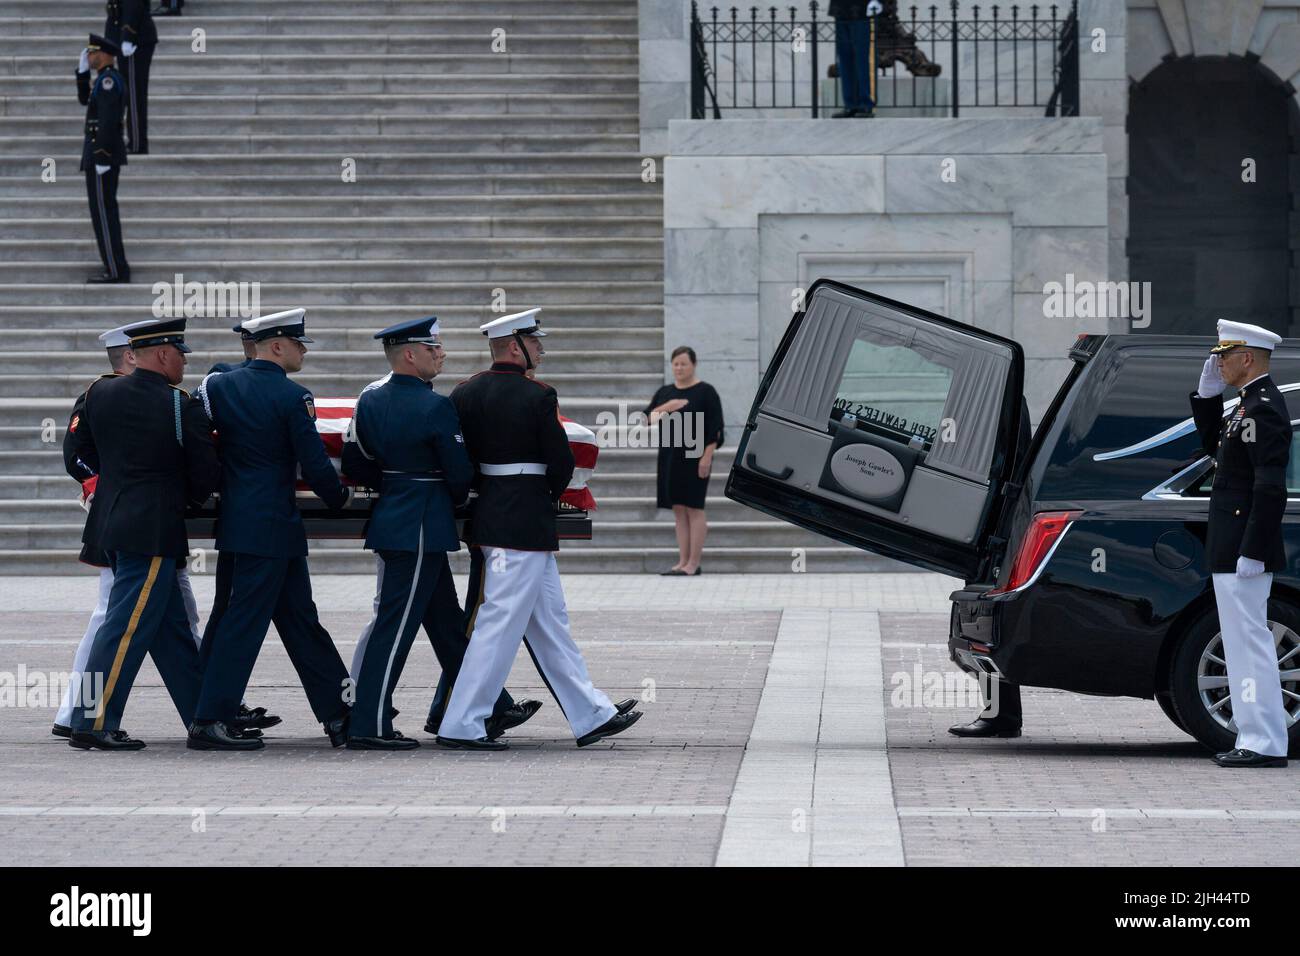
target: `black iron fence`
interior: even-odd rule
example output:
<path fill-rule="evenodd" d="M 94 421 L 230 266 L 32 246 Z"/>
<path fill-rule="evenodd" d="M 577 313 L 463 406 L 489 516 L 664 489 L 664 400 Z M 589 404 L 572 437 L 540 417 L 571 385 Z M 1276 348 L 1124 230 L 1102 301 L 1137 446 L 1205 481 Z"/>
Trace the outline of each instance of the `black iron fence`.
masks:
<path fill-rule="evenodd" d="M 948 14 L 941 18 L 938 5 L 905 7 L 893 0 L 887 0 L 874 20 L 877 108 L 906 115 L 959 115 L 963 110 L 993 108 L 1078 116 L 1079 88 L 1077 0 L 1068 5 L 992 5 L 982 17 L 980 4 L 970 7 L 969 16 L 959 18 L 960 0 L 950 0 Z M 816 0 L 802 13 L 795 7 L 701 8 L 691 3 L 692 118 L 721 118 L 724 112 L 736 110 L 808 111 L 813 118 L 839 107 L 840 88 L 835 69 L 836 21 L 823 15 Z"/>

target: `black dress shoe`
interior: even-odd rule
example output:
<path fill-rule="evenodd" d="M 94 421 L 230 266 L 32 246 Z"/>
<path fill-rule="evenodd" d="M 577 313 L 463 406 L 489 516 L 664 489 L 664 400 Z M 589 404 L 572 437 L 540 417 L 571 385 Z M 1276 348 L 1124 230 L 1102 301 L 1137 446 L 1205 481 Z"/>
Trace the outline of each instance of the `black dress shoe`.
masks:
<path fill-rule="evenodd" d="M 337 748 L 343 746 L 347 740 L 347 732 L 350 713 L 335 719 L 322 725 L 333 747 Z"/>
<path fill-rule="evenodd" d="M 130 280 L 129 274 L 122 276 L 115 277 L 107 273 L 103 273 L 98 275 L 89 277 L 86 281 L 86 284 L 129 284 Z"/>
<path fill-rule="evenodd" d="M 857 111 L 855 110 L 842 109 L 833 113 L 831 118 L 851 118 L 857 115 Z"/>
<path fill-rule="evenodd" d="M 527 699 L 516 702 L 512 707 L 506 709 L 499 715 L 489 717 L 485 724 L 486 737 L 490 740 L 495 740 L 507 731 L 521 725 L 533 717 L 542 705 L 542 701 Z"/>
<path fill-rule="evenodd" d="M 634 709 L 638 702 L 636 698 L 627 698 L 614 704 L 618 714 L 625 714 Z"/>
<path fill-rule="evenodd" d="M 145 749 L 146 744 L 142 741 L 129 737 L 125 731 L 119 729 L 110 731 L 84 731 L 70 730 L 69 745 L 77 749 L 88 750 L 94 749 L 112 751 L 133 751 Z"/>
<path fill-rule="evenodd" d="M 491 740 L 486 737 L 475 739 L 461 739 L 438 736 L 436 741 L 438 745 L 450 749 L 460 749 L 490 751 L 500 751 L 510 749 L 507 742 L 496 740 Z"/>
<path fill-rule="evenodd" d="M 245 730 L 250 729 L 262 730 L 279 725 L 283 721 L 279 716 L 269 714 L 265 707 L 249 708 L 245 705 L 241 704 L 233 725 Z"/>
<path fill-rule="evenodd" d="M 418 748 L 420 744 L 418 740 L 407 738 L 398 731 L 394 730 L 392 737 L 349 737 L 346 744 L 347 749 L 368 750 L 410 750 Z"/>
<path fill-rule="evenodd" d="M 994 718 L 980 717 L 968 724 L 955 725 L 947 729 L 953 736 L 982 738 L 986 737 L 1005 738 L 1016 738 L 1021 736 L 1021 726 Z"/>
<path fill-rule="evenodd" d="M 265 747 L 264 741 L 258 738 L 245 737 L 241 731 L 232 731 L 225 723 L 219 721 L 202 725 L 196 724 L 190 725 L 186 748 L 195 750 L 244 751 L 258 750 Z"/>
<path fill-rule="evenodd" d="M 1228 752 L 1216 755 L 1215 760 L 1219 766 L 1229 768 L 1270 767 L 1286 768 L 1288 764 L 1287 756 L 1269 756 L 1245 749 L 1235 749 Z"/>
<path fill-rule="evenodd" d="M 70 727 L 56 723 L 52 727 L 51 732 L 54 736 L 66 739 L 70 738 L 72 731 Z"/>
<path fill-rule="evenodd" d="M 618 734 L 628 729 L 644 715 L 640 712 L 632 711 L 625 713 L 618 713 L 608 721 L 577 740 L 577 747 L 585 747 L 595 743 L 604 738 Z"/>

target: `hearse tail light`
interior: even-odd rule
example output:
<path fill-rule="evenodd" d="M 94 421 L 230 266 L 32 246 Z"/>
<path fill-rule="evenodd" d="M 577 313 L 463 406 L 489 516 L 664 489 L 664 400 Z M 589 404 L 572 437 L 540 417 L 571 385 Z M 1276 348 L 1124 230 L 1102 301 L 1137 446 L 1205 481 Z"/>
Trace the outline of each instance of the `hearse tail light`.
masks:
<path fill-rule="evenodd" d="M 1081 515 L 1082 511 L 1041 512 L 1034 516 L 1017 552 L 1007 584 L 985 593 L 995 594 L 1013 591 L 1032 581 L 1038 574 L 1053 549 L 1070 523 Z"/>

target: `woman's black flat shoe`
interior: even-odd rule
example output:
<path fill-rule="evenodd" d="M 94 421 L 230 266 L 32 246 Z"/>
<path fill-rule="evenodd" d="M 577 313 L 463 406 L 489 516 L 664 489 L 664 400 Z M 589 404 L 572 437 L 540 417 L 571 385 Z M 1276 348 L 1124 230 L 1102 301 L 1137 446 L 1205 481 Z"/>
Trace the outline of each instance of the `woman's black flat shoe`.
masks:
<path fill-rule="evenodd" d="M 659 576 L 687 576 L 685 572 L 679 569 L 671 569 L 667 571 L 661 572 Z"/>
<path fill-rule="evenodd" d="M 690 576 L 697 576 L 702 573 L 702 568 L 698 567 L 697 568 Z"/>

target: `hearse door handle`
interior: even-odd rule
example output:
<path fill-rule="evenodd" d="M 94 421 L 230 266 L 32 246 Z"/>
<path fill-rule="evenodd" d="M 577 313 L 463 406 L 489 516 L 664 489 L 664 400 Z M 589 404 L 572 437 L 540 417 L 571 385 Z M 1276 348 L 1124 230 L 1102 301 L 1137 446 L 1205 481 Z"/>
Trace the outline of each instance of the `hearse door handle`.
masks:
<path fill-rule="evenodd" d="M 750 469 L 758 473 L 771 478 L 779 480 L 788 480 L 793 474 L 793 468 L 787 465 L 782 468 L 780 472 L 772 471 L 762 467 L 758 464 L 754 453 L 750 452 L 746 458 L 746 466 Z"/>

